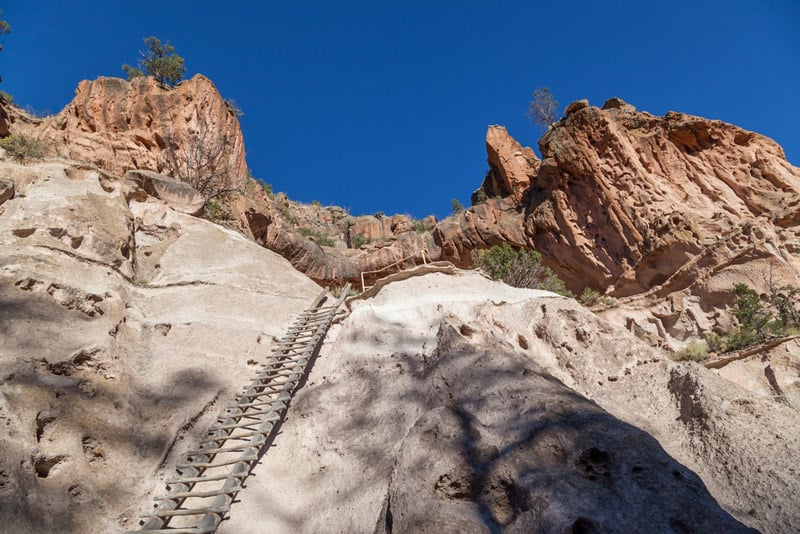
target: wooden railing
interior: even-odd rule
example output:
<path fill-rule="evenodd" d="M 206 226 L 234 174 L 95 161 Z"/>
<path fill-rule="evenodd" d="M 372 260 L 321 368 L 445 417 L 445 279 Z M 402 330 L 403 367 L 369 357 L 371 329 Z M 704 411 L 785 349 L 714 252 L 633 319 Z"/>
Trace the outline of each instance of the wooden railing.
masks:
<path fill-rule="evenodd" d="M 366 279 L 365 275 L 375 275 L 377 274 L 404 263 L 409 260 L 414 258 L 421 257 L 423 265 L 431 262 L 427 252 L 425 249 L 420 249 L 412 254 L 380 269 L 368 271 L 361 271 L 361 287 L 363 292 L 373 286 L 366 286 Z"/>

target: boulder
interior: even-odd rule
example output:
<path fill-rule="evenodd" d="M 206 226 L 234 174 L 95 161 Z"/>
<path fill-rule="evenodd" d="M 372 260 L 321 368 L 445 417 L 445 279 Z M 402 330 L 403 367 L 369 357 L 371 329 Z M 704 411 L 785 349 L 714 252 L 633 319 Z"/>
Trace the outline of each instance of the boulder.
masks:
<path fill-rule="evenodd" d="M 571 103 L 565 108 L 565 115 L 568 116 L 575 112 L 585 108 L 589 107 L 589 102 L 586 98 L 581 100 L 578 100 Z"/>
<path fill-rule="evenodd" d="M 124 180 L 128 198 L 141 199 L 143 193 L 159 199 L 177 211 L 196 216 L 202 213 L 205 202 L 204 196 L 190 185 L 165 175 L 146 170 L 136 169 L 125 172 Z"/>
<path fill-rule="evenodd" d="M 605 110 L 618 109 L 629 112 L 635 112 L 636 110 L 635 106 L 627 103 L 619 97 L 611 97 L 604 103 L 601 109 Z"/>
<path fill-rule="evenodd" d="M 490 170 L 482 187 L 487 197 L 491 198 L 496 196 L 505 197 L 511 196 L 515 201 L 519 201 L 532 182 L 538 170 L 539 160 L 531 148 L 522 146 L 508 134 L 507 130 L 501 126 L 490 126 L 487 131 L 486 138 L 486 148 Z"/>

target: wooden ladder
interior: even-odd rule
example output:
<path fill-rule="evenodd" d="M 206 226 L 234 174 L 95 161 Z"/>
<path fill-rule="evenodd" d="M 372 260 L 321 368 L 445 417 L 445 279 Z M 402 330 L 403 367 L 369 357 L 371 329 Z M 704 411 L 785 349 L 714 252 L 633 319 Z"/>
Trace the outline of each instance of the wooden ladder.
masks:
<path fill-rule="evenodd" d="M 257 461 L 266 451 L 273 432 L 283 419 L 293 394 L 305 372 L 309 361 L 318 350 L 339 308 L 350 290 L 350 284 L 346 284 L 334 305 L 323 306 L 328 290 L 323 291 L 314 301 L 311 306 L 298 317 L 256 376 L 219 416 L 197 448 L 184 455 L 176 465 L 177 475 L 167 480 L 166 493 L 155 497 L 154 510 L 141 516 L 144 520 L 138 532 L 180 534 L 211 534 L 215 532 Z"/>

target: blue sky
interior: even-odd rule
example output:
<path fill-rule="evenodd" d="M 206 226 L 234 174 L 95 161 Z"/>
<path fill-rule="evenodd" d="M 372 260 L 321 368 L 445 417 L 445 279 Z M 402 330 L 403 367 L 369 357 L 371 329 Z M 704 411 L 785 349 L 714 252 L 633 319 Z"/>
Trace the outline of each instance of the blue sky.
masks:
<path fill-rule="evenodd" d="M 488 124 L 504 124 L 521 143 L 535 147 L 541 132 L 524 117 L 531 92 L 538 86 L 548 86 L 562 106 L 584 97 L 597 106 L 614 95 L 658 116 L 673 110 L 726 121 L 770 136 L 783 146 L 790 162 L 800 164 L 800 3 L 794 0 L 585 2 L 481 1 L 273 1 L 139 0 L 135 2 L 97 1 L 19 0 L 2 2 L 3 17 L 12 25 L 12 33 L 3 37 L 0 58 L 1 89 L 40 112 L 57 112 L 70 100 L 79 81 L 103 76 L 122 76 L 121 63 L 135 63 L 144 37 L 152 35 L 171 42 L 186 60 L 187 74 L 201 73 L 211 78 L 225 97 L 235 99 L 241 108 L 248 163 L 255 174 L 296 200 L 345 206 L 355 214 L 375 212 L 448 215 L 452 197 L 466 204 L 487 170 L 484 135 Z"/>

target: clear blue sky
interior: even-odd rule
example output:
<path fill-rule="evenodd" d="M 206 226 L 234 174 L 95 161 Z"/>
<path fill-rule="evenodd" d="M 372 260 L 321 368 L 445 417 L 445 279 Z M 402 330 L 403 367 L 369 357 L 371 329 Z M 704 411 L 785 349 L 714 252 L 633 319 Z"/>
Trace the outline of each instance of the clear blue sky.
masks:
<path fill-rule="evenodd" d="M 355 214 L 374 212 L 447 215 L 454 196 L 466 204 L 487 170 L 484 140 L 487 125 L 502 124 L 523 144 L 535 147 L 540 131 L 524 118 L 531 91 L 538 86 L 548 86 L 562 106 L 585 97 L 596 106 L 616 95 L 644 110 L 660 115 L 673 110 L 727 121 L 771 137 L 783 146 L 791 163 L 800 164 L 800 2 L 771 0 L 582 2 L 552 1 L 294 1 L 19 0 L 2 3 L 3 16 L 12 26 L 12 34 L 3 37 L 0 58 L 1 89 L 11 93 L 20 104 L 55 113 L 70 100 L 79 81 L 100 76 L 122 76 L 121 63 L 135 63 L 144 37 L 152 35 L 171 42 L 186 60 L 187 76 L 200 72 L 212 79 L 225 97 L 236 99 L 241 108 L 248 163 L 255 174 L 296 200 L 345 206 Z"/>

